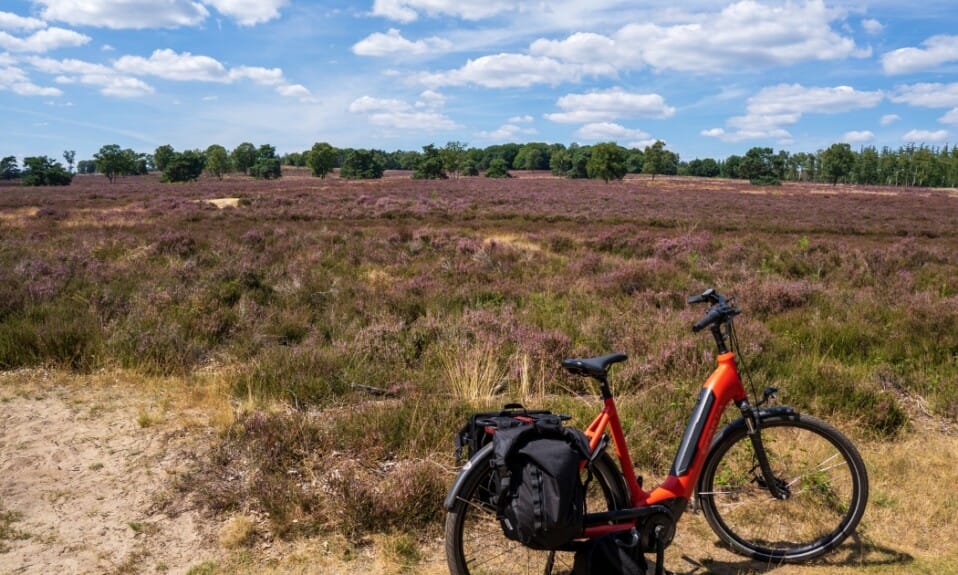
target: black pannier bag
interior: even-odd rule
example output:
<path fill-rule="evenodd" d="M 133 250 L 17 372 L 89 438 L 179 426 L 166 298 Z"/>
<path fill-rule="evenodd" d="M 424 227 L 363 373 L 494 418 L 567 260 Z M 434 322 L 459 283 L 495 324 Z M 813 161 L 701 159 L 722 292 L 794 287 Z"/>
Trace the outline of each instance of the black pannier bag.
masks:
<path fill-rule="evenodd" d="M 563 426 L 560 416 L 540 413 L 529 422 L 507 427 L 499 427 L 493 435 L 494 455 L 492 463 L 498 474 L 499 481 L 493 502 L 505 536 L 530 548 L 548 550 L 561 548 L 582 534 L 585 510 L 585 488 L 580 473 L 590 457 L 589 443 L 584 434 L 576 429 Z"/>
<path fill-rule="evenodd" d="M 457 464 L 470 458 L 484 446 L 490 442 L 496 429 L 512 427 L 531 423 L 537 418 L 548 415 L 553 415 L 550 411 L 540 410 L 527 410 L 521 404 L 513 403 L 504 406 L 502 410 L 495 412 L 476 413 L 471 415 L 464 426 L 458 432 L 455 439 L 455 455 Z M 562 420 L 568 420 L 569 416 L 559 415 Z"/>

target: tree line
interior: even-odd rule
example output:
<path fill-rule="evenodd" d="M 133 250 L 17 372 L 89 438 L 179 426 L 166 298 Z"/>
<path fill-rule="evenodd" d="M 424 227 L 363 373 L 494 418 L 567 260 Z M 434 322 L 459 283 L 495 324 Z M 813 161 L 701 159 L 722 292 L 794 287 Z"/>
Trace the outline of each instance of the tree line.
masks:
<path fill-rule="evenodd" d="M 105 175 L 111 183 L 118 177 L 160 172 L 163 182 L 194 181 L 204 173 L 217 179 L 234 172 L 262 179 L 280 178 L 283 165 L 308 167 L 314 176 L 324 178 L 338 168 L 340 178 L 373 179 L 382 177 L 385 170 L 408 170 L 417 179 L 471 176 L 508 177 L 513 170 L 547 170 L 559 177 L 621 180 L 626 174 L 673 175 L 743 179 L 763 186 L 788 181 L 931 187 L 958 187 L 958 148 L 940 148 L 909 144 L 898 149 L 866 147 L 854 151 L 848 143 L 836 143 L 824 150 L 796 153 L 764 147 L 753 147 L 743 155 L 732 155 L 722 160 L 709 158 L 681 161 L 678 154 L 667 149 L 665 143 L 659 140 L 643 149 L 622 147 L 614 142 L 585 145 L 548 144 L 540 142 L 499 144 L 483 148 L 469 147 L 463 142 L 452 141 L 441 147 L 429 143 L 419 151 L 337 148 L 325 142 L 317 143 L 307 150 L 278 155 L 274 146 L 244 142 L 231 151 L 217 144 L 204 149 L 178 151 L 166 144 L 149 153 L 141 153 L 112 144 L 103 146 L 92 159 L 79 161 L 74 172 L 75 151 L 64 151 L 66 166 L 47 156 L 25 158 L 22 170 L 13 155 L 0 159 L 0 180 L 20 179 L 24 185 L 69 185 L 74 173 Z"/>

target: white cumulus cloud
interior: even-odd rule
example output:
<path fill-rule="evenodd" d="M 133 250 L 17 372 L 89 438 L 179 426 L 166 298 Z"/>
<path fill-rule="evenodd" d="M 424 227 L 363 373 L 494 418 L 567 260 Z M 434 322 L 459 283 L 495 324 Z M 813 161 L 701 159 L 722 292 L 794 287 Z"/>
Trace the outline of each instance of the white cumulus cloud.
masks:
<path fill-rule="evenodd" d="M 46 27 L 45 21 L 30 17 L 24 17 L 10 12 L 0 11 L 0 30 L 25 31 L 29 31 L 41 29 Z"/>
<path fill-rule="evenodd" d="M 873 132 L 866 130 L 861 131 L 849 131 L 842 135 L 842 141 L 849 144 L 860 144 L 869 142 L 874 140 L 875 136 Z"/>
<path fill-rule="evenodd" d="M 939 130 L 935 131 L 915 129 L 904 134 L 903 139 L 905 142 L 921 144 L 941 144 L 947 142 L 949 138 L 949 132 L 946 130 Z"/>
<path fill-rule="evenodd" d="M 74 25 L 80 25 L 118 29 L 166 28 L 197 25 L 209 17 L 209 12 L 201 3 L 190 0 L 166 0 L 162 2 L 151 0 L 39 0 L 35 2 L 43 7 L 40 13 L 43 19 L 68 23 Z"/>
<path fill-rule="evenodd" d="M 580 74 L 576 69 L 552 58 L 522 54 L 501 53 L 468 60 L 466 64 L 458 69 L 445 72 L 421 74 L 420 79 L 424 84 L 433 86 L 473 84 L 489 88 L 507 88 L 528 87 L 540 84 L 556 85 L 563 82 L 576 81 L 580 78 Z"/>
<path fill-rule="evenodd" d="M 160 2 L 153 0 L 35 0 L 43 7 L 39 14 L 44 20 L 65 22 L 70 24 L 117 29 L 137 29 L 191 27 L 199 25 L 211 15 L 208 6 L 242 26 L 251 26 L 280 17 L 280 9 L 288 4 L 288 0 L 168 0 Z"/>
<path fill-rule="evenodd" d="M 897 103 L 904 103 L 915 107 L 938 108 L 947 108 L 958 107 L 958 82 L 948 84 L 936 83 L 922 83 L 900 86 L 889 96 L 890 101 Z"/>
<path fill-rule="evenodd" d="M 933 69 L 943 64 L 958 61 L 958 36 L 948 35 L 940 35 L 929 38 L 923 44 L 923 48 L 908 47 L 895 50 L 884 54 L 881 59 L 884 71 L 888 74 L 905 74 Z"/>
<path fill-rule="evenodd" d="M 367 96 L 362 96 L 351 103 L 347 109 L 352 113 L 364 115 L 371 124 L 383 127 L 404 130 L 429 131 L 448 131 L 461 127 L 441 112 L 438 107 L 428 109 L 418 108 L 414 105 L 399 99 L 384 99 Z"/>
<path fill-rule="evenodd" d="M 785 126 L 796 124 L 806 113 L 833 114 L 875 107 L 886 97 L 882 91 L 860 91 L 848 86 L 826 87 L 807 87 L 797 84 L 781 84 L 764 88 L 746 101 L 746 115 L 729 118 L 726 122 L 726 128 L 714 128 L 702 131 L 702 135 L 713 137 L 729 142 L 737 142 L 759 139 L 771 139 L 787 141 L 791 136 Z"/>
<path fill-rule="evenodd" d="M 645 94 L 628 92 L 620 88 L 613 88 L 608 90 L 596 91 L 584 94 L 570 94 L 560 97 L 556 105 L 564 111 L 544 116 L 549 120 L 560 123 L 598 123 L 624 118 L 668 118 L 674 114 L 675 109 L 667 105 L 665 99 L 659 94 Z"/>
<path fill-rule="evenodd" d="M 220 13 L 231 18 L 243 26 L 251 26 L 269 21 L 280 17 L 280 9 L 288 5 L 288 0 L 204 0 L 205 4 L 213 7 Z"/>
<path fill-rule="evenodd" d="M 434 17 L 439 16 L 451 16 L 469 20 L 479 20 L 515 9 L 516 3 L 502 0 L 375 0 L 372 9 L 372 14 L 400 22 L 405 23 L 417 20 L 421 13 Z"/>
<path fill-rule="evenodd" d="M 0 48 L 13 52 L 42 53 L 66 47 L 75 47 L 84 45 L 90 41 L 90 37 L 71 30 L 55 27 L 39 30 L 25 37 L 17 37 L 6 32 L 0 30 Z"/>
<path fill-rule="evenodd" d="M 450 41 L 435 37 L 414 41 L 409 40 L 403 37 L 399 30 L 392 28 L 385 33 L 373 33 L 357 43 L 352 48 L 353 53 L 363 56 L 383 56 L 395 54 L 404 55 L 420 55 L 446 52 L 453 47 Z"/>
<path fill-rule="evenodd" d="M 644 141 L 650 139 L 650 134 L 638 129 L 633 129 L 627 128 L 619 124 L 611 122 L 598 122 L 584 125 L 576 131 L 576 136 L 582 140 L 595 141 L 622 141 L 629 140 L 633 141 L 638 140 Z"/>
<path fill-rule="evenodd" d="M 188 52 L 178 53 L 170 49 L 158 49 L 148 58 L 127 55 L 120 58 L 113 64 L 116 69 L 130 74 L 154 76 L 169 80 L 185 81 L 229 82 L 229 76 L 226 68 L 217 60 L 209 56 L 197 55 Z"/>

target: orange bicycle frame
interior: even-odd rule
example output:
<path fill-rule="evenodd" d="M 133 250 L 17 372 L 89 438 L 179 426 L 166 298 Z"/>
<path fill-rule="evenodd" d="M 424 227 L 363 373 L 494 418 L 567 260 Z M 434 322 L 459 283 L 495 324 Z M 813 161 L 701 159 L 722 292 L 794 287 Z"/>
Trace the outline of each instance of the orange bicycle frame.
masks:
<path fill-rule="evenodd" d="M 610 433 L 631 500 L 629 508 L 635 509 L 656 505 L 666 505 L 678 516 L 692 497 L 712 442 L 723 414 L 729 403 L 734 402 L 744 411 L 748 408 L 749 402 L 738 372 L 734 354 L 726 351 L 717 357 L 717 366 L 703 386 L 675 458 L 669 475 L 662 484 L 646 492 L 639 483 L 625 439 L 616 405 L 612 393 L 603 391 L 604 407 L 600 413 L 585 430 L 592 449 L 596 449 L 605 433 Z M 631 524 L 588 526 L 584 536 L 593 537 L 608 532 L 629 528 Z"/>

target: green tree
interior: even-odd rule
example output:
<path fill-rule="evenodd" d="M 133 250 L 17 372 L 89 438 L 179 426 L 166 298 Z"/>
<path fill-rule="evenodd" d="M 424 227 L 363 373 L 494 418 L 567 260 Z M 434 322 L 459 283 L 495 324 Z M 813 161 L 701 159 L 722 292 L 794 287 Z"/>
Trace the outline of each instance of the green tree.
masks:
<path fill-rule="evenodd" d="M 622 180 L 627 172 L 626 162 L 627 158 L 626 150 L 613 142 L 598 144 L 592 147 L 592 153 L 587 163 L 586 169 L 590 178 L 603 180 L 607 183 L 611 180 Z"/>
<path fill-rule="evenodd" d="M 737 179 L 741 177 L 740 171 L 742 159 L 742 157 L 737 155 L 731 155 L 722 162 L 720 166 L 720 175 L 725 178 Z"/>
<path fill-rule="evenodd" d="M 96 174 L 96 164 L 94 160 L 82 160 L 77 163 L 77 174 Z"/>
<path fill-rule="evenodd" d="M 656 174 L 673 174 L 677 172 L 678 157 L 672 152 L 665 150 L 665 142 L 658 140 L 655 143 L 645 148 L 643 154 L 643 173 L 651 174 L 653 181 Z"/>
<path fill-rule="evenodd" d="M 323 179 L 332 171 L 336 164 L 338 157 L 336 149 L 325 141 L 320 143 L 315 143 L 307 154 L 306 160 L 306 164 L 311 170 L 313 176 L 317 176 Z"/>
<path fill-rule="evenodd" d="M 721 170 L 718 162 L 711 158 L 707 158 L 703 159 L 694 159 L 688 163 L 688 173 L 690 176 L 710 178 L 719 176 Z"/>
<path fill-rule="evenodd" d="M 17 159 L 15 156 L 8 156 L 0 160 L 0 180 L 10 180 L 20 178 L 20 172 Z"/>
<path fill-rule="evenodd" d="M 157 147 L 154 153 L 154 166 L 158 171 L 163 172 L 165 171 L 168 163 L 175 153 L 174 148 L 168 144 Z"/>
<path fill-rule="evenodd" d="M 27 186 L 62 186 L 71 184 L 72 176 L 61 164 L 46 156 L 28 157 L 24 159 L 24 169 L 21 176 L 22 185 Z"/>
<path fill-rule="evenodd" d="M 148 163 L 146 155 L 138 153 L 131 149 L 123 149 L 123 153 L 125 157 L 125 161 L 126 171 L 122 174 L 129 175 L 146 175 L 148 172 Z"/>
<path fill-rule="evenodd" d="M 494 158 L 491 162 L 485 173 L 485 177 L 494 178 L 511 178 L 506 160 L 503 158 Z"/>
<path fill-rule="evenodd" d="M 580 146 L 577 144 L 573 144 L 568 148 L 571 155 L 571 165 L 570 169 L 567 173 L 567 177 L 572 178 L 588 178 L 588 174 L 587 165 L 593 149 L 589 146 Z"/>
<path fill-rule="evenodd" d="M 423 146 L 423 151 L 418 160 L 412 178 L 415 179 L 446 179 L 445 163 L 442 157 L 441 151 L 431 144 Z"/>
<path fill-rule="evenodd" d="M 518 151 L 513 161 L 512 165 L 514 169 L 527 170 L 543 170 L 550 169 L 551 156 L 553 152 L 550 148 L 548 144 L 537 142 L 524 144 Z"/>
<path fill-rule="evenodd" d="M 130 173 L 134 168 L 130 162 L 130 156 L 116 144 L 104 145 L 94 156 L 97 171 L 106 176 L 111 184 L 114 183 L 117 176 Z"/>
<path fill-rule="evenodd" d="M 373 151 L 364 149 L 349 150 L 344 157 L 340 171 L 340 177 L 348 179 L 380 179 L 383 175 L 384 167 L 377 155 Z"/>
<path fill-rule="evenodd" d="M 230 162 L 229 155 L 226 149 L 222 145 L 213 144 L 208 147 L 205 153 L 205 168 L 210 175 L 222 180 L 222 176 L 230 171 Z"/>
<path fill-rule="evenodd" d="M 260 146 L 256 153 L 254 164 L 248 170 L 249 174 L 258 179 L 273 179 L 280 178 L 282 174 L 281 167 L 281 160 L 276 154 L 275 147 L 265 144 Z"/>
<path fill-rule="evenodd" d="M 761 185 L 780 183 L 776 174 L 776 168 L 774 151 L 768 147 L 754 147 L 749 149 L 742 160 L 740 167 L 740 173 L 741 177 L 749 180 L 752 184 Z"/>
<path fill-rule="evenodd" d="M 822 171 L 825 177 L 835 186 L 839 180 L 851 175 L 855 166 L 855 155 L 848 143 L 834 143 L 821 154 Z"/>
<path fill-rule="evenodd" d="M 441 158 L 443 171 L 454 175 L 457 180 L 460 176 L 467 157 L 467 144 L 457 141 L 450 141 L 438 152 Z"/>
<path fill-rule="evenodd" d="M 72 150 L 65 150 L 63 153 L 63 158 L 67 163 L 68 171 L 72 173 L 74 167 L 76 151 Z"/>
<path fill-rule="evenodd" d="M 250 168 L 256 163 L 257 155 L 257 150 L 253 144 L 245 141 L 235 148 L 231 154 L 231 160 L 236 171 L 248 174 Z"/>
<path fill-rule="evenodd" d="M 564 148 L 560 150 L 554 150 L 552 154 L 551 154 L 549 167 L 552 175 L 559 176 L 567 176 L 572 167 L 572 155 L 568 150 Z"/>
<path fill-rule="evenodd" d="M 204 170 L 205 164 L 205 159 L 203 153 L 197 150 L 188 150 L 181 153 L 174 153 L 166 164 L 166 168 L 163 172 L 162 181 L 171 183 L 180 182 L 185 182 L 197 180 Z"/>

